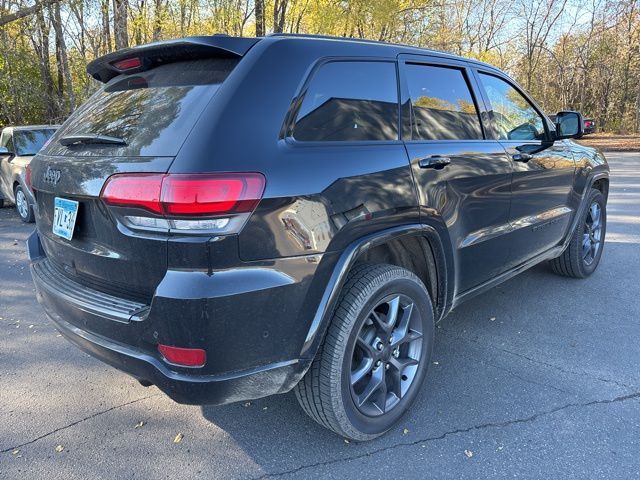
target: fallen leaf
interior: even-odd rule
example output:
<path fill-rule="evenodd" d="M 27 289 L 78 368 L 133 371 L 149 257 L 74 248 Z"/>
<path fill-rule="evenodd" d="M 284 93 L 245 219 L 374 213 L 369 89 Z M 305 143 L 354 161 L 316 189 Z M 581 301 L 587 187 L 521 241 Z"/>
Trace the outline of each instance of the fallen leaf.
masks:
<path fill-rule="evenodd" d="M 16 449 L 12 451 L 12 453 L 13 455 L 17 455 L 18 454 L 20 450 L 18 449 Z"/>
<path fill-rule="evenodd" d="M 410 431 L 406 428 L 404 428 L 403 431 L 403 435 L 407 435 L 409 432 Z"/>
<path fill-rule="evenodd" d="M 137 423 L 134 428 L 137 429 L 142 427 L 146 424 L 145 423 L 144 421 L 141 421 Z"/>
<path fill-rule="evenodd" d="M 246 408 L 251 406 L 251 402 L 247 402 L 242 405 Z"/>
<path fill-rule="evenodd" d="M 439 362 L 437 361 L 431 362 L 435 365 L 439 365 Z"/>
<path fill-rule="evenodd" d="M 350 442 L 348 439 L 344 439 L 344 443 L 347 444 L 351 443 Z"/>
<path fill-rule="evenodd" d="M 264 411 L 268 409 L 269 408 L 265 406 L 265 408 L 264 406 L 262 410 Z"/>
<path fill-rule="evenodd" d="M 490 321 L 495 321 L 496 319 L 496 317 L 492 317 L 491 316 Z"/>
<path fill-rule="evenodd" d="M 467 458 L 471 458 L 473 456 L 473 452 L 469 450 L 466 450 L 465 448 L 464 453 L 467 457 Z"/>
<path fill-rule="evenodd" d="M 64 446 L 62 445 L 58 445 L 55 447 L 55 451 L 59 453 L 63 451 L 64 450 Z"/>
<path fill-rule="evenodd" d="M 178 433 L 175 437 L 173 442 L 175 443 L 179 443 L 183 440 L 184 436 L 184 434 L 182 433 Z"/>

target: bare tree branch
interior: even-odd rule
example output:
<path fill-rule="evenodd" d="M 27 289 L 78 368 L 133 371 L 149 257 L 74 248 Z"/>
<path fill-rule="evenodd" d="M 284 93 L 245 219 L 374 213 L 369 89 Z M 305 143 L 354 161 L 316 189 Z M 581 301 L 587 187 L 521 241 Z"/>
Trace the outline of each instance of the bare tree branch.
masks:
<path fill-rule="evenodd" d="M 44 7 L 60 2 L 60 0 L 43 0 L 38 2 L 32 6 L 28 7 L 22 8 L 13 13 L 0 16 L 0 28 L 7 24 L 33 14 L 43 9 Z"/>

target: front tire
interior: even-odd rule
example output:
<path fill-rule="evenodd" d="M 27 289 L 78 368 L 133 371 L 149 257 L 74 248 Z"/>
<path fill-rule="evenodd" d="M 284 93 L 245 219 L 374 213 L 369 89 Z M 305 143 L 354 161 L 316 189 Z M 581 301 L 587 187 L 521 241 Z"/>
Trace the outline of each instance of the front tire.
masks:
<path fill-rule="evenodd" d="M 400 267 L 389 265 L 358 265 L 351 272 L 343 289 L 326 336 L 308 372 L 296 387 L 295 394 L 304 411 L 319 424 L 348 439 L 363 441 L 378 437 L 390 429 L 408 409 L 418 394 L 427 371 L 432 350 L 434 331 L 434 316 L 431 300 L 423 283 L 412 273 Z"/>
<path fill-rule="evenodd" d="M 576 278 L 586 278 L 595 271 L 599 263 L 603 250 L 606 231 L 606 205 L 603 194 L 598 190 L 592 188 L 586 199 L 587 207 L 579 220 L 570 242 L 564 252 L 558 257 L 550 261 L 550 265 L 555 274 Z"/>
<path fill-rule="evenodd" d="M 33 207 L 29 201 L 28 198 L 21 185 L 17 185 L 15 189 L 15 204 L 16 210 L 21 220 L 26 223 L 32 223 L 34 220 Z"/>

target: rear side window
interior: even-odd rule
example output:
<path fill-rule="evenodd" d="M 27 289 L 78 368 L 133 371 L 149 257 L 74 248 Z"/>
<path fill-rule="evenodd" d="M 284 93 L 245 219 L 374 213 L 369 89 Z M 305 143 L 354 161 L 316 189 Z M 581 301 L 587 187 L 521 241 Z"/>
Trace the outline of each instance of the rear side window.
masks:
<path fill-rule="evenodd" d="M 415 64 L 406 64 L 406 74 L 412 109 L 412 140 L 470 140 L 483 138 L 478 111 L 464 74 L 462 70 L 454 68 Z"/>
<path fill-rule="evenodd" d="M 126 147 L 101 145 L 82 149 L 82 154 L 105 154 L 119 156 L 175 156 L 179 149 L 207 104 L 238 62 L 236 59 L 206 59 L 172 63 L 160 66 L 148 71 L 114 78 L 88 100 L 57 133 L 56 140 L 65 136 L 83 134 L 112 136 L 123 139 L 126 143 Z M 69 155 L 69 151 L 57 142 L 51 142 L 47 154 Z"/>
<path fill-rule="evenodd" d="M 396 66 L 394 62 L 340 61 L 325 63 L 316 71 L 306 91 L 293 128 L 292 135 L 297 141 L 381 141 L 398 139 L 398 96 Z"/>
<path fill-rule="evenodd" d="M 500 140 L 541 140 L 545 138 L 545 131 L 543 119 L 525 97 L 511 85 L 505 81 L 492 75 L 480 73 L 481 81 L 491 104 L 493 115 L 493 122 Z"/>

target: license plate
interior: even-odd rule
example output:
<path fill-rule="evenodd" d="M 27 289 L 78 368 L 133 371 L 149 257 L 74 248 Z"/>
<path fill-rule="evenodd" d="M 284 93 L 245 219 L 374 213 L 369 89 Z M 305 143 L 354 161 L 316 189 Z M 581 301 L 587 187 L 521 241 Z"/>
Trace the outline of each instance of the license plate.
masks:
<path fill-rule="evenodd" d="M 79 203 L 76 201 L 55 197 L 54 204 L 53 233 L 68 240 L 72 239 Z"/>

